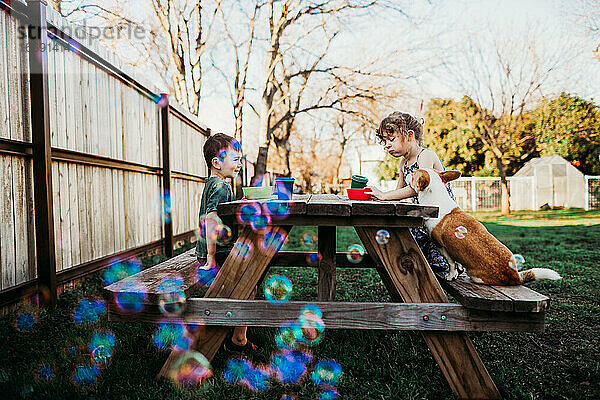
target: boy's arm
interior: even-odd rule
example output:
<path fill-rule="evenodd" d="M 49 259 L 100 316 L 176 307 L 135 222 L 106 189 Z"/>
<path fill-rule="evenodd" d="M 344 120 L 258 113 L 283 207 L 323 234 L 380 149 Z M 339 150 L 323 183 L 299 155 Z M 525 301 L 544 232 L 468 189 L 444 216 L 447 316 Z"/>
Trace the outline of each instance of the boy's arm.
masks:
<path fill-rule="evenodd" d="M 207 257 L 206 266 L 212 267 L 216 265 L 215 255 L 216 253 L 216 242 L 215 238 L 217 237 L 216 232 L 218 225 L 216 221 L 217 213 L 215 210 L 206 214 L 205 221 L 205 235 L 207 250 Z"/>

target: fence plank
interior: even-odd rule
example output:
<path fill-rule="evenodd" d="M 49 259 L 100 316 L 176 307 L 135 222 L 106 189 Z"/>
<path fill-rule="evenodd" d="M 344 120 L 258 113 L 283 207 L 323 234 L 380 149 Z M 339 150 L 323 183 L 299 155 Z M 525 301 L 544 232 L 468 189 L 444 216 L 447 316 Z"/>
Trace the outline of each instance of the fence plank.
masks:
<path fill-rule="evenodd" d="M 51 169 L 52 167 L 52 188 L 53 210 L 54 233 L 55 243 L 56 271 L 62 270 L 63 258 L 63 254 L 61 242 L 60 203 L 59 169 L 59 162 L 52 162 Z"/>
<path fill-rule="evenodd" d="M 61 56 L 64 60 L 64 81 L 65 95 L 64 99 L 65 109 L 65 124 L 66 146 L 67 149 L 78 150 L 78 133 L 76 129 L 75 118 L 75 103 L 74 93 L 75 89 L 73 77 L 73 64 L 75 60 L 73 60 L 73 53 L 67 49 L 63 49 L 65 50 L 60 52 Z"/>
<path fill-rule="evenodd" d="M 2 273 L 2 277 L 0 285 L 1 289 L 9 288 L 15 284 L 15 254 L 14 231 L 14 206 L 12 188 L 12 181 L 13 177 L 11 156 L 0 155 L 0 172 L 2 176 L 0 200 L 1 204 L 0 217 L 0 265 Z"/>
<path fill-rule="evenodd" d="M 78 189 L 77 170 L 78 166 L 75 164 L 66 164 L 69 181 L 68 188 L 69 208 L 70 230 L 71 254 L 71 261 L 72 265 L 77 265 L 81 263 L 80 236 L 80 228 L 78 206 L 79 203 L 78 198 Z"/>
<path fill-rule="evenodd" d="M 0 68 L 0 138 L 10 138 L 9 111 L 9 107 L 8 103 L 9 99 L 8 82 L 8 68 Z M 5 25 L 10 17 L 8 14 L 2 12 L 0 15 L 0 65 L 7 66 L 7 51 L 8 51 Z"/>
<path fill-rule="evenodd" d="M 126 243 L 126 225 L 125 202 L 125 192 L 124 188 L 125 182 L 124 175 L 126 174 L 122 171 L 118 171 L 118 177 L 119 199 L 118 207 L 119 211 L 120 231 L 120 247 L 123 251 L 128 247 Z"/>
<path fill-rule="evenodd" d="M 36 269 L 37 265 L 36 244 L 35 219 L 33 184 L 33 164 L 31 160 L 25 160 L 25 182 L 26 190 L 24 195 L 26 207 L 26 227 L 28 238 L 28 281 L 37 277 L 37 273 Z"/>
<path fill-rule="evenodd" d="M 65 70 L 64 53 L 61 46 L 57 44 L 56 47 L 57 50 L 51 51 L 54 53 L 55 67 L 55 74 L 56 102 L 56 142 L 51 145 L 62 148 L 67 148 L 66 137 L 66 117 L 65 113 L 66 108 L 65 93 Z"/>
<path fill-rule="evenodd" d="M 62 270 L 69 268 L 73 265 L 72 253 L 71 230 L 71 218 L 69 192 L 69 181 L 68 164 L 60 161 L 59 166 L 59 181 L 61 197 L 60 198 L 60 209 L 61 231 L 61 246 L 63 253 L 63 263 Z"/>
<path fill-rule="evenodd" d="M 80 258 L 80 262 L 84 263 L 92 260 L 90 245 L 89 234 L 90 228 L 88 219 L 87 208 L 88 204 L 87 200 L 88 194 L 86 190 L 86 165 L 77 165 L 76 168 L 77 185 L 76 183 L 77 197 L 77 209 L 79 225 L 79 238 Z"/>
<path fill-rule="evenodd" d="M 56 58 L 55 51 L 49 50 L 47 54 L 48 58 L 48 76 L 49 98 L 49 111 L 51 143 L 52 146 L 56 146 L 58 142 L 57 107 L 57 86 Z M 52 49 L 55 45 L 55 40 L 49 38 L 48 43 Z"/>
<path fill-rule="evenodd" d="M 11 128 L 11 139 L 21 141 L 23 140 L 23 118 L 22 101 L 20 59 L 19 51 L 20 53 L 17 28 L 17 20 L 11 16 L 7 21 L 6 28 L 7 62 L 5 66 L 8 72 L 8 83 L 9 107 L 9 121 Z"/>

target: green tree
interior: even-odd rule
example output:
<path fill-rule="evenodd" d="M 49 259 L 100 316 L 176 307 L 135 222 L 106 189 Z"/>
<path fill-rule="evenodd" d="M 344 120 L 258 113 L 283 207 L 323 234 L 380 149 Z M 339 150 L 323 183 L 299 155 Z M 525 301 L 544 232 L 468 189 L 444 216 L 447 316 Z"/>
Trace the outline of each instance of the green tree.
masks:
<path fill-rule="evenodd" d="M 459 102 L 449 99 L 431 99 L 427 107 L 425 129 L 426 133 L 425 138 L 428 147 L 435 151 L 448 169 L 457 169 L 467 176 L 477 176 L 500 175 L 498 164 L 498 151 L 494 151 L 493 147 L 501 147 L 501 153 L 500 160 L 507 175 L 511 175 L 519 169 L 528 160 L 537 154 L 532 129 L 531 117 L 525 114 L 511 118 L 506 117 L 501 121 L 493 116 L 485 109 L 466 96 Z M 496 139 L 496 144 L 490 146 L 491 138 L 484 133 L 488 130 L 510 129 L 510 133 L 503 133 L 501 146 L 497 145 L 500 139 Z"/>
<path fill-rule="evenodd" d="M 600 108 L 593 102 L 563 92 L 561 95 L 553 99 L 545 99 L 531 112 L 532 126 L 540 156 L 558 154 L 574 164 L 587 174 L 600 174 Z"/>

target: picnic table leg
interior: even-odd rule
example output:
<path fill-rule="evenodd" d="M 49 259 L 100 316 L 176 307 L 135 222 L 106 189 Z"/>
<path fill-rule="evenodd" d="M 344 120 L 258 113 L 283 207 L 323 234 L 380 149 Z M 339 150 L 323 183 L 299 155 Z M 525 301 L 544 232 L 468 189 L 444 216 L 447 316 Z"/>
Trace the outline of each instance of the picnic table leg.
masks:
<path fill-rule="evenodd" d="M 321 258 L 318 269 L 318 301 L 335 301 L 336 289 L 336 226 L 318 226 L 318 251 L 321 255 Z"/>
<path fill-rule="evenodd" d="M 237 243 L 251 243 L 253 248 L 251 253 L 245 257 L 234 249 L 229 255 L 204 297 L 215 298 L 248 299 L 252 292 L 263 276 L 270 262 L 279 249 L 279 243 L 276 235 L 272 235 L 270 241 L 264 242 L 266 236 L 254 231 L 246 225 L 241 232 Z M 201 353 L 210 361 L 212 360 L 227 335 L 229 328 L 208 326 L 200 335 L 195 337 L 192 347 Z M 167 377 L 172 366 L 181 354 L 173 350 L 158 375 Z M 291 226 L 274 226 L 273 229 L 287 235 Z"/>
<path fill-rule="evenodd" d="M 357 233 L 373 259 L 382 263 L 385 268 L 379 273 L 387 275 L 387 285 L 393 298 L 399 296 L 406 302 L 418 303 L 422 302 L 433 303 L 448 302 L 447 298 L 408 228 L 399 228 L 389 229 L 390 237 L 389 242 L 383 246 L 376 241 L 377 228 L 363 227 L 356 227 Z M 451 388 L 458 397 L 464 399 L 497 399 L 501 398 L 500 394 L 467 334 L 460 332 L 422 332 L 423 337 Z"/>

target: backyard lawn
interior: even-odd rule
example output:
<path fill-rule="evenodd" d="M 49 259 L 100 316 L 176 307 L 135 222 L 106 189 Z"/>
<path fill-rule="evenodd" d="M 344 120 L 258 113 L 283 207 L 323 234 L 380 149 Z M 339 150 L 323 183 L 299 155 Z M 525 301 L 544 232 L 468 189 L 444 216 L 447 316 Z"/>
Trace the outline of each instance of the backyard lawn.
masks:
<path fill-rule="evenodd" d="M 475 215 L 515 253 L 523 254 L 527 267 L 548 267 L 560 272 L 564 280 L 529 284 L 534 289 L 551 297 L 545 333 L 471 333 L 473 342 L 503 396 L 510 399 L 600 399 L 600 211 L 556 210 L 535 212 L 517 212 L 507 217 L 492 213 L 479 213 Z M 108 322 L 104 313 L 97 323 L 74 324 L 73 312 L 80 298 L 95 299 L 102 295 L 103 280 L 99 274 L 84 283 L 82 287 L 64 292 L 59 299 L 59 306 L 53 311 L 42 310 L 31 330 L 16 330 L 17 312 L 0 318 L 0 398 L 221 399 L 281 399 L 284 393 L 300 399 L 317 399 L 322 391 L 308 379 L 297 385 L 281 385 L 272 381 L 267 392 L 252 392 L 243 387 L 229 384 L 223 379 L 223 371 L 228 355 L 221 351 L 213 361 L 214 375 L 200 388 L 180 389 L 166 380 L 157 380 L 156 376 L 169 352 L 156 349 L 151 338 L 156 327 L 149 324 Z M 313 348 L 314 361 L 335 360 L 342 366 L 343 374 L 337 389 L 343 399 L 449 399 L 455 398 L 418 332 L 326 330 L 324 340 Z M 337 301 L 390 301 L 376 272 L 370 269 L 338 269 Z M 93 385 L 74 384 L 72 377 L 78 365 L 90 365 L 90 356 L 86 346 L 95 331 L 114 333 L 116 341 L 111 364 L 101 371 Z M 317 300 L 316 270 L 296 268 L 272 268 L 268 275 L 279 273 L 288 276 L 294 284 L 293 300 Z M 274 340 L 276 329 L 250 329 L 249 337 L 262 348 L 251 361 L 267 365 L 276 347 Z M 338 229 L 338 251 L 346 251 L 348 245 L 360 243 L 353 229 Z M 301 234 L 314 228 L 293 228 L 286 249 L 313 250 L 300 242 Z M 142 260 L 146 267 L 160 261 L 159 257 Z"/>

